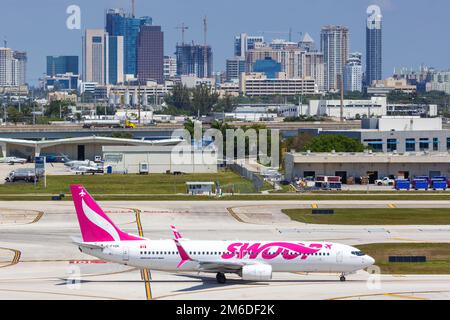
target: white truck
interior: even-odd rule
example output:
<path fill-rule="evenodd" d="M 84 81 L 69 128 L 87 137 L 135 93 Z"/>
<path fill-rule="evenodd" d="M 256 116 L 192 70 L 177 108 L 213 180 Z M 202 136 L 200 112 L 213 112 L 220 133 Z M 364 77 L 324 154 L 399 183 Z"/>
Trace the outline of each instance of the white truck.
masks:
<path fill-rule="evenodd" d="M 384 178 L 376 180 L 375 181 L 375 185 L 382 186 L 394 186 L 395 182 L 395 180 L 388 177 L 384 177 Z"/>

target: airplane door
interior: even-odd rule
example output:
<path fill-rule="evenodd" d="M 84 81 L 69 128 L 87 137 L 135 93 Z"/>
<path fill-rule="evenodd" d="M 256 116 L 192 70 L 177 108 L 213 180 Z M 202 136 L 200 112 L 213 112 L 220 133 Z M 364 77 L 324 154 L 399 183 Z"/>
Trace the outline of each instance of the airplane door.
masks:
<path fill-rule="evenodd" d="M 129 248 L 126 246 L 124 246 L 123 249 L 123 261 L 129 261 Z"/>
<path fill-rule="evenodd" d="M 343 253 L 342 251 L 338 251 L 336 254 L 336 262 L 338 263 L 342 263 L 343 261 Z"/>

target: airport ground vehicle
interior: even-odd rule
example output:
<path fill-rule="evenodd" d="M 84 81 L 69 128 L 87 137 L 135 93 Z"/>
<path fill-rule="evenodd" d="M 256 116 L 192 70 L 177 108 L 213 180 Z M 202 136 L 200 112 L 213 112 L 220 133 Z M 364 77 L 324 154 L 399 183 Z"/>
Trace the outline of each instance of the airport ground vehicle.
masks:
<path fill-rule="evenodd" d="M 436 176 L 438 177 L 433 177 L 431 180 L 431 186 L 433 190 L 446 190 L 448 186 L 447 185 L 447 178 L 442 176 Z"/>
<path fill-rule="evenodd" d="M 31 168 L 19 168 L 9 173 L 9 175 L 5 178 L 6 182 L 13 182 L 20 181 L 31 182 L 38 181 L 42 174 L 38 172 L 35 172 L 35 169 Z"/>
<path fill-rule="evenodd" d="M 118 128 L 122 127 L 121 122 L 120 120 L 85 120 L 83 124 L 83 128 L 101 128 L 105 127 L 110 128 Z"/>
<path fill-rule="evenodd" d="M 384 177 L 384 178 L 376 180 L 375 179 L 375 184 L 379 186 L 394 186 L 395 182 L 395 180 L 388 177 Z"/>
<path fill-rule="evenodd" d="M 429 188 L 429 180 L 422 177 L 415 177 L 412 182 L 412 186 L 414 190 L 428 190 Z"/>
<path fill-rule="evenodd" d="M 337 176 L 317 176 L 315 179 L 315 187 L 321 189 L 328 190 L 332 189 L 339 190 L 341 189 L 341 177 Z"/>
<path fill-rule="evenodd" d="M 186 239 L 171 225 L 174 238 L 166 240 L 153 240 L 122 232 L 104 212 L 82 185 L 70 185 L 71 192 L 81 232 L 82 239 L 72 239 L 82 252 L 100 259 L 143 269 L 147 268 L 152 270 L 215 273 L 217 282 L 226 283 L 226 273 L 238 274 L 243 280 L 252 281 L 271 281 L 273 272 L 328 272 L 340 274 L 340 280 L 345 281 L 347 275 L 368 267 L 374 264 L 374 259 L 356 248 L 346 245 L 331 242 L 283 241 L 224 241 L 192 240 Z"/>
<path fill-rule="evenodd" d="M 399 179 L 395 180 L 395 189 L 398 190 L 410 190 L 411 188 L 411 183 L 409 179 Z"/>
<path fill-rule="evenodd" d="M 133 128 L 133 129 L 137 127 L 138 126 L 134 123 L 128 120 L 126 120 L 124 125 L 126 129 L 127 128 Z"/>
<path fill-rule="evenodd" d="M 0 162 L 4 163 L 13 164 L 25 164 L 27 161 L 28 160 L 24 158 L 14 157 L 16 156 L 12 156 L 10 157 L 6 157 L 1 159 Z"/>
<path fill-rule="evenodd" d="M 44 156 L 46 159 L 46 163 L 63 163 L 67 161 L 67 156 L 60 154 L 55 154 L 49 153 L 51 154 L 41 153 L 40 156 Z"/>

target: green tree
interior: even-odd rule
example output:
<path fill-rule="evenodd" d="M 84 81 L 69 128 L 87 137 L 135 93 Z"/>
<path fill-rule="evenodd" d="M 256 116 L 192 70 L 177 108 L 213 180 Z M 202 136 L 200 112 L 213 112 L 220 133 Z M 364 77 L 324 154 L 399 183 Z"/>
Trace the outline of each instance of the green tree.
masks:
<path fill-rule="evenodd" d="M 283 141 L 283 147 L 289 152 L 294 149 L 297 153 L 298 152 L 305 150 L 305 146 L 309 144 L 313 139 L 314 137 L 310 134 L 301 134 L 294 137 L 291 137 Z"/>
<path fill-rule="evenodd" d="M 175 84 L 173 88 L 171 93 L 167 94 L 165 98 L 165 101 L 169 107 L 173 107 L 178 110 L 190 111 L 192 110 L 191 99 L 191 94 L 189 89 L 181 84 Z"/>
<path fill-rule="evenodd" d="M 68 106 L 69 106 L 69 102 L 65 101 L 52 101 L 50 104 L 45 107 L 45 111 L 44 114 L 46 117 L 53 118 L 57 118 L 62 119 L 68 116 L 70 112 Z"/>
<path fill-rule="evenodd" d="M 367 148 L 357 140 L 345 136 L 339 135 L 321 135 L 316 137 L 315 137 L 309 142 L 304 145 L 303 152 L 309 150 L 313 152 L 331 152 L 333 149 L 337 152 L 362 152 Z"/>
<path fill-rule="evenodd" d="M 7 109 L 7 116 L 9 121 L 14 123 L 15 124 L 16 124 L 23 121 L 23 113 L 18 111 L 19 110 L 15 107 L 12 106 Z"/>
<path fill-rule="evenodd" d="M 232 112 L 237 105 L 237 103 L 236 98 L 235 98 L 228 94 L 226 94 L 223 98 L 219 99 L 215 107 L 214 106 L 214 111 L 219 112 Z"/>
<path fill-rule="evenodd" d="M 192 114 L 208 114 L 212 111 L 214 106 L 218 101 L 219 97 L 219 93 L 212 92 L 210 87 L 204 84 L 201 84 L 194 88 L 192 92 L 192 111 L 191 109 Z"/>

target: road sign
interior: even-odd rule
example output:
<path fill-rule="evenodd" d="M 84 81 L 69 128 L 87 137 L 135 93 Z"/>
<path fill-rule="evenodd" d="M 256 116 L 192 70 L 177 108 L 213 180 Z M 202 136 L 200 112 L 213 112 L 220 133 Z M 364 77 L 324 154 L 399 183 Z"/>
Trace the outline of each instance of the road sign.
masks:
<path fill-rule="evenodd" d="M 46 157 L 44 156 L 37 156 L 39 157 L 35 157 L 35 186 L 36 184 L 36 178 L 38 175 L 44 177 L 44 186 L 46 189 L 46 169 L 45 171 L 46 163 Z"/>

